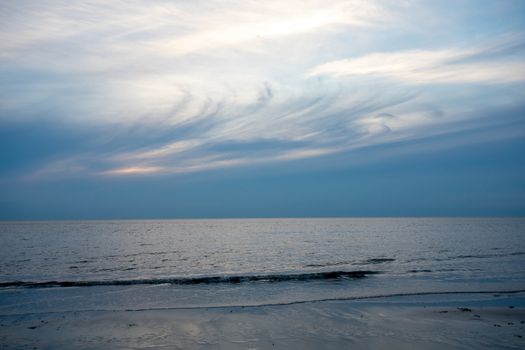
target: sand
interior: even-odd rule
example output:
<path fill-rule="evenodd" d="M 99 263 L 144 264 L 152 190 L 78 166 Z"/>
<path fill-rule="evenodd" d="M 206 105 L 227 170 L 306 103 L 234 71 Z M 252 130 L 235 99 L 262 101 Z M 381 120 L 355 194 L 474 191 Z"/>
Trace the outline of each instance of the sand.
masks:
<path fill-rule="evenodd" d="M 381 299 L 313 302 L 287 305 L 248 307 L 233 307 L 120 311 L 102 311 L 46 313 L 0 316 L 0 345 L 6 349 L 189 349 L 478 349 L 525 349 L 525 294 L 515 295 L 494 295 L 482 298 L 470 297 L 440 299 L 432 296 L 387 298 Z"/>

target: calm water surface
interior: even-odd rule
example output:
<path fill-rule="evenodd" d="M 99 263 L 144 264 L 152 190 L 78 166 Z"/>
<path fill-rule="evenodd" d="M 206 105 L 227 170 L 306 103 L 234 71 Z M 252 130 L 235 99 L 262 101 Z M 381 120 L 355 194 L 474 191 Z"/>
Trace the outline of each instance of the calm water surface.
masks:
<path fill-rule="evenodd" d="M 284 219 L 52 222 L 0 222 L 0 314 L 11 314 L 38 310 L 43 312 L 94 309 L 123 309 L 239 305 L 293 302 L 297 301 L 427 292 L 516 290 L 525 288 L 525 219 L 483 218 L 385 219 Z"/>

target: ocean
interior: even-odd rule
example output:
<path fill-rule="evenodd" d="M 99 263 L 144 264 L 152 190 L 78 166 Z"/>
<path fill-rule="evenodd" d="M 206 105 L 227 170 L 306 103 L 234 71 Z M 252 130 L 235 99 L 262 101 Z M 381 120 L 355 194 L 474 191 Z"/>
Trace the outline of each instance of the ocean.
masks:
<path fill-rule="evenodd" d="M 0 222 L 0 315 L 98 310 L 135 310 L 220 307 L 302 303 L 306 301 L 372 298 L 381 296 L 438 294 L 477 292 L 493 293 L 525 290 L 525 218 L 329 218 L 323 219 L 241 219 L 31 222 Z"/>

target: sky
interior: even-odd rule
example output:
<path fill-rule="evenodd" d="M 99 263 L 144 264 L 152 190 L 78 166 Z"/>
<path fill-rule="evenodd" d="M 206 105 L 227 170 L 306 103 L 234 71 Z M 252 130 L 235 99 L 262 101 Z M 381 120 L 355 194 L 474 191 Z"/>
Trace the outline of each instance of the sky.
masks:
<path fill-rule="evenodd" d="M 113 1 L 19 0 L 0 2 L 0 220 L 18 220 L 373 216 L 525 216 L 525 0 L 403 0 L 199 1 L 139 0 Z"/>

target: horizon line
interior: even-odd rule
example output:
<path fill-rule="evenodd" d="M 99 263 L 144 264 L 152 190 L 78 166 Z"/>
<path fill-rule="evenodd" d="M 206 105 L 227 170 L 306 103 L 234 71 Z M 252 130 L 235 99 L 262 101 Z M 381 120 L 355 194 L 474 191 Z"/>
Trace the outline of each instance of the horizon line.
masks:
<path fill-rule="evenodd" d="M 18 223 L 31 222 L 35 223 L 42 222 L 74 222 L 91 221 L 95 222 L 106 221 L 183 221 L 216 220 L 293 220 L 340 219 L 525 219 L 525 216 L 515 215 L 501 216 L 503 215 L 493 216 L 468 215 L 454 216 L 439 215 L 411 216 L 390 216 L 387 215 L 383 216 L 283 216 L 241 217 L 185 217 L 163 218 L 90 218 L 68 219 L 21 219 L 23 220 L 0 219 L 0 223 Z"/>

